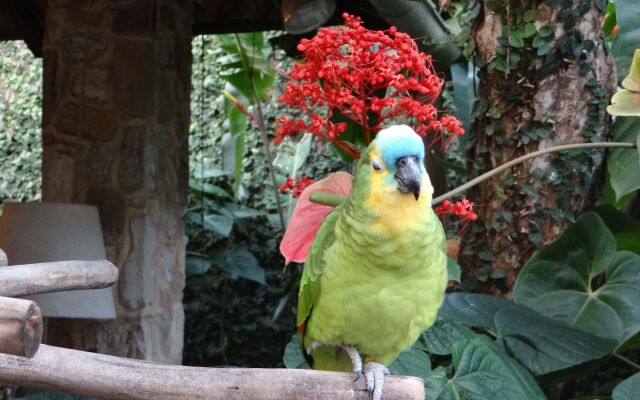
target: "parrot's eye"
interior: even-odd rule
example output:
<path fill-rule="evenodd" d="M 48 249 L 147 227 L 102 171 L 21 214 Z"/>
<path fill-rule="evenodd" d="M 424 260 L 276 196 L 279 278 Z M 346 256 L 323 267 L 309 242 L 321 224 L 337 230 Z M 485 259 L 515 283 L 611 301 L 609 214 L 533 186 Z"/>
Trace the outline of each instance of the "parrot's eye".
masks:
<path fill-rule="evenodd" d="M 382 164 L 380 160 L 376 158 L 372 158 L 371 163 L 373 168 L 377 171 L 381 171 L 383 168 Z"/>

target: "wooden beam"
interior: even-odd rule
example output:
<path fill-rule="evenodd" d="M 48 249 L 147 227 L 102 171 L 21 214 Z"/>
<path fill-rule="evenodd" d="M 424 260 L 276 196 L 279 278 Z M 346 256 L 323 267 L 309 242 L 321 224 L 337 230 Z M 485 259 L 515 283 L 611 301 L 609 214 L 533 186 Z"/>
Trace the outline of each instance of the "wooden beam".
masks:
<path fill-rule="evenodd" d="M 42 316 L 39 308 L 35 302 L 28 300 L 0 297 L 0 353 L 4 353 L 24 357 L 31 357 L 35 355 L 42 340 L 43 328 Z"/>
<path fill-rule="evenodd" d="M 113 264 L 107 261 L 61 261 L 35 264 L 16 265 L 0 268 L 0 295 L 16 297 L 41 293 L 73 290 L 103 288 L 110 286 L 118 280 L 118 270 Z"/>
<path fill-rule="evenodd" d="M 35 57 L 42 57 L 42 49 L 44 34 L 44 26 L 43 17 L 35 1 L 14 0 L 4 2 L 4 11 L 13 24 L 14 28 L 21 33 L 21 37 L 25 42 Z"/>
<path fill-rule="evenodd" d="M 208 368 L 177 366 L 154 363 L 42 345 L 35 357 L 30 359 L 0 354 L 0 382 L 62 390 L 79 395 L 92 396 L 105 399 L 128 400 L 163 400 L 186 399 L 229 400 L 249 399 L 254 400 L 333 400 L 338 399 L 369 400 L 364 378 L 354 382 L 353 374 L 321 371 L 286 369 Z M 388 376 L 385 380 L 384 400 L 424 400 L 423 380 L 414 377 Z"/>

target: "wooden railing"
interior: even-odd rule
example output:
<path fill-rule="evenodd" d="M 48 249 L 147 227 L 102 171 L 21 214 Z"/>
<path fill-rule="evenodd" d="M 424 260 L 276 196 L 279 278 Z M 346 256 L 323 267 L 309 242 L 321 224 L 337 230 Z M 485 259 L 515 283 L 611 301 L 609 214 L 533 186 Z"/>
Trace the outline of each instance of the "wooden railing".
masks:
<path fill-rule="evenodd" d="M 345 373 L 288 369 L 206 368 L 168 365 L 42 345 L 42 317 L 38 306 L 33 301 L 2 296 L 21 296 L 38 293 L 108 287 L 117 281 L 117 267 L 106 261 L 70 261 L 1 267 L 6 258 L 0 249 L 0 383 L 55 389 L 81 395 L 110 399 L 134 400 L 205 399 L 291 400 L 370 399 L 363 378 L 354 382 L 353 374 Z M 412 377 L 390 376 L 385 379 L 384 400 L 424 400 L 423 380 Z"/>

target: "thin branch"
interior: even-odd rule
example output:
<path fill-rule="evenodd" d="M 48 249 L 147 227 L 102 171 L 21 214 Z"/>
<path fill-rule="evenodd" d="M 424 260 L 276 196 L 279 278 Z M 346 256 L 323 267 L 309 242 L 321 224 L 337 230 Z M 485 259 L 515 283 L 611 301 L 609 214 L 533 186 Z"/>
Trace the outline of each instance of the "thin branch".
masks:
<path fill-rule="evenodd" d="M 634 143 L 614 142 L 603 142 L 601 143 L 585 143 L 564 145 L 552 147 L 526 154 L 508 162 L 489 171 L 454 189 L 434 199 L 431 205 L 436 205 L 447 199 L 459 194 L 488 179 L 513 166 L 528 160 L 545 154 L 570 150 L 582 149 L 605 148 L 621 148 L 632 149 L 637 147 Z"/>
<path fill-rule="evenodd" d="M 58 261 L 58 262 L 18 265 L 14 265 L 0 268 L 0 295 L 14 297 L 45 293 L 74 290 L 105 288 L 110 286 L 118 280 L 118 269 L 111 263 L 107 261 Z"/>
<path fill-rule="evenodd" d="M 630 366 L 635 369 L 635 370 L 640 371 L 640 365 L 621 355 L 615 352 L 613 354 L 614 357 Z"/>
<path fill-rule="evenodd" d="M 134 400 L 171 400 L 175 399 L 232 400 L 250 399 L 257 400 L 323 400 L 342 399 L 365 400 L 369 399 L 364 378 L 354 382 L 353 373 L 344 373 L 295 369 L 206 368 L 170 365 L 66 349 L 42 344 L 39 350 L 32 359 L 0 354 L 0 382 L 61 390 L 80 395 L 109 399 Z M 422 380 L 416 377 L 388 376 L 385 380 L 384 400 L 424 400 L 424 385 Z"/>

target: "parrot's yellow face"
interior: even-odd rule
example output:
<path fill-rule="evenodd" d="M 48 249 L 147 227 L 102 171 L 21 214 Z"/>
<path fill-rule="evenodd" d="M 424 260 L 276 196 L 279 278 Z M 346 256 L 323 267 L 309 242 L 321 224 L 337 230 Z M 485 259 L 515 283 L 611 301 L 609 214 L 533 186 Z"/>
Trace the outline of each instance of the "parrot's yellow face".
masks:
<path fill-rule="evenodd" d="M 397 228 L 406 231 L 423 223 L 422 219 L 427 214 L 423 211 L 431 206 L 433 190 L 429 177 L 423 165 L 424 155 L 424 146 L 421 138 L 409 127 L 402 125 L 382 130 L 369 148 L 360 167 L 367 176 L 368 189 L 364 199 L 365 206 L 376 213 L 378 222 L 387 229 Z"/>

